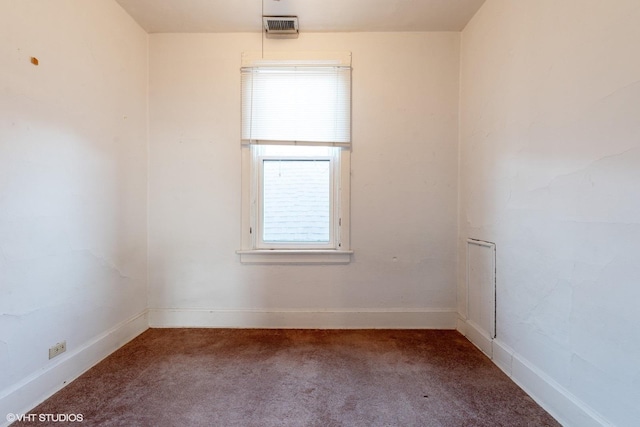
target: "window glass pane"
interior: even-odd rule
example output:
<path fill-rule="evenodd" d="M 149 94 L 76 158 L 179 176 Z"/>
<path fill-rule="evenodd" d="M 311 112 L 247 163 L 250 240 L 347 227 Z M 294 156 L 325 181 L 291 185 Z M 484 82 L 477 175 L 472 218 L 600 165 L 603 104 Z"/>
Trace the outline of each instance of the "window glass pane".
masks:
<path fill-rule="evenodd" d="M 263 242 L 308 243 L 328 243 L 330 239 L 330 160 L 313 160 L 263 159 Z"/>

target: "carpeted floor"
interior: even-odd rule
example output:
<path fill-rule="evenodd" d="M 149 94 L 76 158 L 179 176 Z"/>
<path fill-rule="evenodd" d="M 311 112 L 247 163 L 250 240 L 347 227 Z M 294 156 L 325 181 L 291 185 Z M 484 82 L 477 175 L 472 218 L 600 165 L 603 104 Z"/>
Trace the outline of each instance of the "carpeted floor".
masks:
<path fill-rule="evenodd" d="M 33 414 L 82 414 L 83 422 L 67 423 L 56 422 L 51 425 L 114 426 L 476 426 L 555 426 L 560 425 L 520 389 L 464 337 L 455 331 L 409 330 L 254 330 L 232 329 L 150 329 L 106 359 L 33 410 Z M 36 420 L 32 425 L 44 425 Z"/>

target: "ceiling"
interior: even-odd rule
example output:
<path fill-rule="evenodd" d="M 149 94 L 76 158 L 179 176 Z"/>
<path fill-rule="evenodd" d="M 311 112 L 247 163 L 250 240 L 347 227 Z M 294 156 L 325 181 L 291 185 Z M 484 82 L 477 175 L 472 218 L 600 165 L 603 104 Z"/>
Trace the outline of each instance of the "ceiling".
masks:
<path fill-rule="evenodd" d="M 264 15 L 295 15 L 299 17 L 300 32 L 349 32 L 372 31 L 461 31 L 486 0 L 116 0 L 148 33 L 245 32 L 261 31 L 261 16 L 264 7 Z"/>

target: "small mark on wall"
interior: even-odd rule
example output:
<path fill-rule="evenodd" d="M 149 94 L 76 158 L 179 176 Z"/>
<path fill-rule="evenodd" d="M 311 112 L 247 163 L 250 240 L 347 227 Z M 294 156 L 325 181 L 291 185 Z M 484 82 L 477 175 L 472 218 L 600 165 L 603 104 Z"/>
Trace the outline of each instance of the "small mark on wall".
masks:
<path fill-rule="evenodd" d="M 34 57 L 32 57 L 31 56 L 30 61 L 33 65 L 37 66 L 39 65 L 39 61 L 38 58 Z"/>

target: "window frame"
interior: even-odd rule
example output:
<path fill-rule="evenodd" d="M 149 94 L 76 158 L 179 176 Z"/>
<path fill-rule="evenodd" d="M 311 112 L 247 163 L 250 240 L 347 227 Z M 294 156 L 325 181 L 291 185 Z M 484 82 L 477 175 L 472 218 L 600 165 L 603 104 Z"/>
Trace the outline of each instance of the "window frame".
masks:
<path fill-rule="evenodd" d="M 340 177 L 339 164 L 339 153 L 337 149 L 332 150 L 332 155 L 303 155 L 285 154 L 279 155 L 262 153 L 262 146 L 254 146 L 252 150 L 254 158 L 254 174 L 256 181 L 255 190 L 252 196 L 252 205 L 255 205 L 255 212 L 251 213 L 255 216 L 255 245 L 256 249 L 330 249 L 337 249 L 339 242 L 339 227 L 335 229 L 340 220 L 336 214 L 339 210 L 339 181 Z M 264 240 L 264 224 L 265 220 L 264 209 L 264 161 L 329 161 L 329 242 L 276 242 Z"/>
<path fill-rule="evenodd" d="M 242 263 L 256 263 L 260 264 L 269 263 L 294 263 L 311 264 L 315 263 L 334 264 L 343 264 L 351 262 L 350 235 L 350 160 L 351 152 L 349 148 L 341 147 L 336 147 L 333 163 L 333 207 L 331 233 L 334 239 L 334 244 L 330 247 L 311 247 L 307 245 L 289 245 L 266 247 L 261 247 L 258 242 L 258 217 L 259 213 L 258 196 L 260 181 L 260 174 L 258 160 L 262 157 L 256 154 L 259 150 L 259 145 L 242 145 L 242 249 L 237 251 Z"/>
<path fill-rule="evenodd" d="M 241 219 L 241 249 L 236 251 L 242 263 L 351 263 L 350 234 L 351 120 L 351 76 L 351 52 L 292 52 L 288 51 L 278 52 L 242 52 L 241 79 L 241 161 L 242 166 Z M 282 247 L 266 248 L 256 244 L 256 206 L 255 195 L 257 190 L 254 146 L 263 144 L 270 145 L 313 145 L 338 147 L 337 161 L 333 169 L 338 179 L 334 180 L 334 223 L 331 229 L 335 240 L 335 244 L 328 248 L 293 247 Z M 322 74 L 336 78 L 336 102 L 331 108 L 335 111 L 343 111 L 342 115 L 329 123 L 315 120 L 303 124 L 303 129 L 333 129 L 333 132 L 301 133 L 262 132 L 259 115 L 254 123 L 254 110 L 256 98 L 260 100 L 264 89 L 254 77 L 259 77 L 260 69 L 267 71 L 273 68 L 288 71 L 299 69 L 304 72 L 323 69 Z M 299 125 L 297 114 L 289 116 L 286 108 L 272 120 L 276 130 L 291 123 Z M 306 111 L 312 104 L 305 103 L 290 111 Z M 316 106 L 321 108 L 329 104 L 319 99 Z M 315 118 L 320 119 L 324 114 L 314 114 Z M 277 103 L 267 105 L 277 107 Z M 290 104 L 284 102 L 283 107 Z M 284 98 L 290 100 L 298 98 Z"/>

